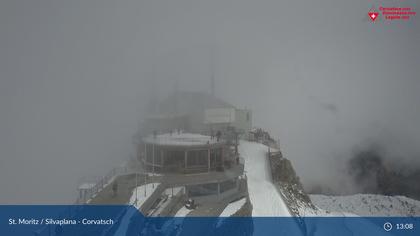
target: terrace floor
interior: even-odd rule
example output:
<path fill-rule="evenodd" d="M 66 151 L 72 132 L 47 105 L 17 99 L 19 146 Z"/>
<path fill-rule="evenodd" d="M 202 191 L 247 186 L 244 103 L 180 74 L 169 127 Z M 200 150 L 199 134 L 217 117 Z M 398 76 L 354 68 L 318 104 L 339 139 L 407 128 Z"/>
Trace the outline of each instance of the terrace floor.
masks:
<path fill-rule="evenodd" d="M 116 176 L 114 180 L 100 191 L 90 200 L 89 204 L 95 204 L 99 205 L 104 204 L 108 205 L 109 204 L 127 204 L 129 201 L 133 190 L 136 185 L 135 174 L 130 174 L 128 175 L 122 175 Z M 138 185 L 142 185 L 145 184 L 144 179 L 144 175 L 138 175 Z M 113 192 L 112 187 L 115 181 L 118 185 L 117 195 L 114 196 Z"/>

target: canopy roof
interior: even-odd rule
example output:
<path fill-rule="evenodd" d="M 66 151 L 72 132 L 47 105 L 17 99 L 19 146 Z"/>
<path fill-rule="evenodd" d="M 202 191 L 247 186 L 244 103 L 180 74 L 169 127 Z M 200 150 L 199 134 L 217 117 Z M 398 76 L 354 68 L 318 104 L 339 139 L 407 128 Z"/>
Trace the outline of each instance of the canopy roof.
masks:
<path fill-rule="evenodd" d="M 144 138 L 143 139 L 144 142 L 149 144 L 153 144 L 171 146 L 200 146 L 212 144 L 222 143 L 221 141 L 219 142 L 218 143 L 216 138 L 213 138 L 213 139 L 209 136 L 200 134 L 188 133 L 182 133 L 173 132 L 172 134 L 170 133 L 161 134 L 154 136 L 155 135 L 150 135 Z"/>

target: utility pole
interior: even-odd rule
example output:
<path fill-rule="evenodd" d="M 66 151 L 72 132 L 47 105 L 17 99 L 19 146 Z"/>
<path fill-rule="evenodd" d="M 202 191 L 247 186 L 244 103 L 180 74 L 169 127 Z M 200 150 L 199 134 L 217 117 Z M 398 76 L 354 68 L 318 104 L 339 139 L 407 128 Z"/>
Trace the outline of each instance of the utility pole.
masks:
<path fill-rule="evenodd" d="M 144 176 L 144 197 L 148 196 L 147 195 L 146 189 L 147 183 L 147 178 L 146 180 L 147 175 L 147 171 Z"/>
<path fill-rule="evenodd" d="M 152 169 L 153 177 L 155 176 L 155 147 L 156 135 L 154 135 L 154 140 L 155 138 L 153 145 L 152 153 L 153 161 Z M 154 190 L 154 178 L 153 181 L 152 186 Z"/>
<path fill-rule="evenodd" d="M 152 164 L 153 162 L 152 169 L 152 174 L 154 178 L 155 174 L 155 146 L 153 143 L 152 156 L 152 160 L 153 158 Z M 154 187 L 154 183 L 152 183 L 153 189 Z"/>
<path fill-rule="evenodd" d="M 135 202 L 135 206 L 137 207 L 138 197 L 138 171 L 136 171 L 136 175 L 135 179 L 136 177 L 135 184 L 135 192 L 136 190 L 135 194 L 135 198 L 136 198 Z"/>
<path fill-rule="evenodd" d="M 210 71 L 211 87 L 211 94 L 214 98 L 215 94 L 215 73 L 214 56 L 214 49 L 212 46 L 210 49 Z"/>
<path fill-rule="evenodd" d="M 238 154 L 238 150 L 239 140 L 238 142 L 239 138 L 239 135 L 237 131 L 236 133 L 236 129 L 234 135 L 235 133 L 235 154 Z"/>

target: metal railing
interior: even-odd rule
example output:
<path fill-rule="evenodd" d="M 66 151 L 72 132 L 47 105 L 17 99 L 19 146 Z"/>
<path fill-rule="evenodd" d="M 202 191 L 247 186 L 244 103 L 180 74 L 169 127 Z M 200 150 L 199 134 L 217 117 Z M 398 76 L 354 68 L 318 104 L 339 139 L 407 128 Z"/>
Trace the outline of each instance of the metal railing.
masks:
<path fill-rule="evenodd" d="M 84 204 L 94 197 L 101 191 L 109 184 L 113 181 L 113 179 L 121 175 L 135 174 L 136 173 L 142 172 L 142 168 L 138 165 L 132 166 L 134 165 L 129 165 L 125 164 L 125 165 L 119 167 L 115 167 L 109 171 L 106 175 L 99 179 L 91 188 L 87 189 L 83 199 L 81 199 L 79 195 L 78 199 L 76 200 L 76 204 Z"/>

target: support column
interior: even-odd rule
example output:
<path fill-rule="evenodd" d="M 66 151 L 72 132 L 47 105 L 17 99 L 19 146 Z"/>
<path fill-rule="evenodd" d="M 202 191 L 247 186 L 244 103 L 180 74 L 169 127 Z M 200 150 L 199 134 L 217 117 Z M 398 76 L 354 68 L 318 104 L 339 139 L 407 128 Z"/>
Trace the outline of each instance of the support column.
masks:
<path fill-rule="evenodd" d="M 235 154 L 238 154 L 238 143 L 239 145 L 238 138 L 238 134 L 239 133 L 235 132 Z"/>
<path fill-rule="evenodd" d="M 155 146 L 157 133 L 158 132 L 154 131 L 154 141 L 152 145 L 154 146 L 152 146 L 152 150 L 153 166 L 153 178 L 155 174 Z M 152 184 L 152 188 L 154 189 L 155 185 L 154 186 L 154 181 Z M 145 188 L 147 187 L 146 185 Z"/>
<path fill-rule="evenodd" d="M 161 169 L 164 165 L 163 152 L 163 150 L 161 147 L 160 153 L 160 157 Z"/>
<path fill-rule="evenodd" d="M 225 167 L 224 164 L 224 157 L 223 153 L 224 155 L 223 146 L 220 150 L 222 151 L 220 151 L 221 157 L 221 161 L 222 163 L 221 162 L 223 169 Z"/>
<path fill-rule="evenodd" d="M 187 169 L 187 154 L 188 150 L 185 150 L 184 159 L 184 169 Z"/>
<path fill-rule="evenodd" d="M 149 170 L 148 166 L 147 151 L 147 145 L 148 144 L 144 143 L 144 159 L 145 171 L 148 172 Z"/>
<path fill-rule="evenodd" d="M 208 150 L 208 172 L 210 172 L 210 147 Z"/>
<path fill-rule="evenodd" d="M 153 144 L 152 149 L 152 160 L 153 164 L 152 167 L 152 172 L 154 176 L 155 170 L 155 144 Z"/>

